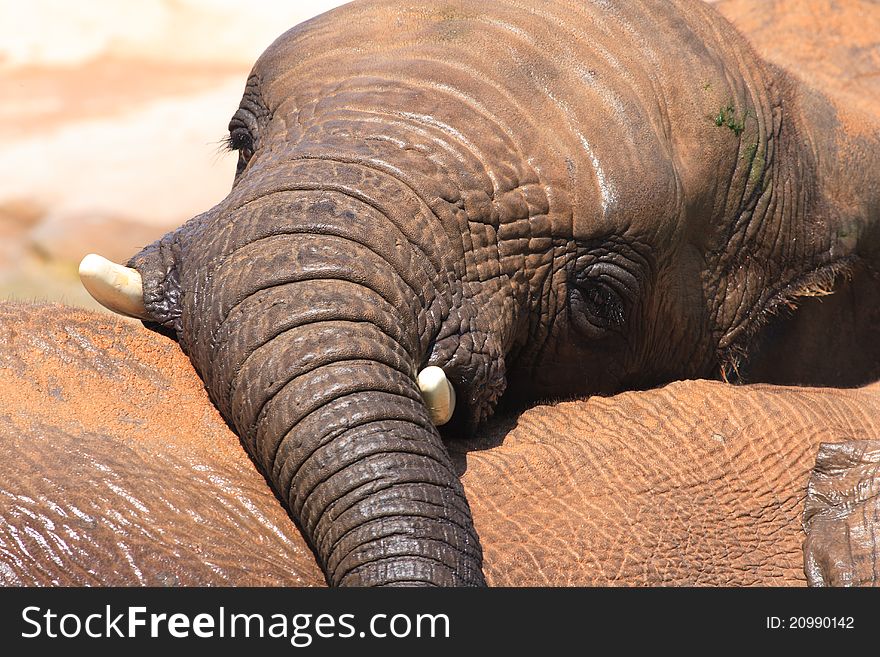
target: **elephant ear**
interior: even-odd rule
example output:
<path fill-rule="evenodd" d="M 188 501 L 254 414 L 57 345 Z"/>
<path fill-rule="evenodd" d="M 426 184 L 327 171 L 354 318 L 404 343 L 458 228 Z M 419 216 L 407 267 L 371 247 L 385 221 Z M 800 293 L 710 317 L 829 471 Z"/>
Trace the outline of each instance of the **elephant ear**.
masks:
<path fill-rule="evenodd" d="M 880 586 L 880 536 L 877 531 L 880 514 L 880 440 L 858 440 L 841 443 L 824 443 L 820 446 L 815 466 L 808 487 L 804 516 L 804 524 L 807 537 L 804 544 L 805 572 L 810 586 Z"/>

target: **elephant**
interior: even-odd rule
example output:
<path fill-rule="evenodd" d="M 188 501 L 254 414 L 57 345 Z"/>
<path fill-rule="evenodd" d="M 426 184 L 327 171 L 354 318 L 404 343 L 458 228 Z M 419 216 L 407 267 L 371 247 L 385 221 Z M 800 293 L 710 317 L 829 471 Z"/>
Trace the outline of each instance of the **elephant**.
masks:
<path fill-rule="evenodd" d="M 496 415 L 478 437 L 459 443 L 451 458 L 462 479 L 484 549 L 486 582 L 495 586 L 602 585 L 727 585 L 879 584 L 876 533 L 866 521 L 880 512 L 880 441 L 880 383 L 853 390 L 754 385 L 734 387 L 717 381 L 685 381 L 654 390 L 537 406 L 519 415 Z M 3 303 L 0 312 L 0 501 L 0 583 L 7 585 L 151 585 L 321 586 L 325 581 L 317 561 L 230 428 L 211 405 L 191 364 L 171 340 L 124 320 L 62 306 Z"/>
<path fill-rule="evenodd" d="M 211 399 L 296 521 L 331 586 L 409 585 L 484 586 L 481 538 L 453 458 L 455 436 L 474 436 L 498 409 L 507 413 L 535 403 L 647 390 L 672 381 L 703 378 L 858 387 L 880 377 L 877 264 L 880 253 L 880 116 L 831 86 L 817 86 L 767 60 L 713 6 L 694 0 L 647 0 L 629 3 L 493 0 L 442 3 L 395 0 L 362 0 L 328 12 L 285 33 L 257 60 L 229 126 L 229 147 L 239 153 L 237 175 L 227 198 L 135 254 L 124 267 L 89 255 L 80 270 L 84 284 L 100 302 L 174 338 L 200 375 Z M 601 460 L 587 460 L 592 477 L 602 477 Z M 598 437 L 587 432 L 578 438 L 589 450 Z M 582 409 L 592 414 L 603 403 L 599 398 Z M 831 310 L 816 299 L 832 294 Z M 847 341 L 864 338 L 857 353 Z"/>

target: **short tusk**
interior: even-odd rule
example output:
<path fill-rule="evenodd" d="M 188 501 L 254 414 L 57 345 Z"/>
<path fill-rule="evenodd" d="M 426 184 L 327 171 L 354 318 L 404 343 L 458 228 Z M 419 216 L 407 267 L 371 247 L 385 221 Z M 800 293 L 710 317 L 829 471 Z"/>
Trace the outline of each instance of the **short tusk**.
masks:
<path fill-rule="evenodd" d="M 83 285 L 93 298 L 105 307 L 116 313 L 139 319 L 149 319 L 144 306 L 142 278 L 138 271 L 112 262 L 96 254 L 89 254 L 82 259 L 79 268 L 79 275 Z"/>
<path fill-rule="evenodd" d="M 429 366 L 421 371 L 418 375 L 417 380 L 420 391 L 433 423 L 438 426 L 445 424 L 450 420 L 454 412 L 456 399 L 454 388 L 447 378 L 442 368 L 434 366 Z"/>

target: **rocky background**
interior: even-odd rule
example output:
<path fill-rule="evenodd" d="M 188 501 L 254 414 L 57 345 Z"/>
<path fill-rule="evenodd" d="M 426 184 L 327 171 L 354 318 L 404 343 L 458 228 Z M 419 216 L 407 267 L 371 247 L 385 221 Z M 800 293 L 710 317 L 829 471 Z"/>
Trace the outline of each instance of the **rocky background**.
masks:
<path fill-rule="evenodd" d="M 73 305 L 100 308 L 79 285 L 76 265 L 88 251 L 120 261 L 195 214 L 214 205 L 226 195 L 234 175 L 236 157 L 221 148 L 228 121 L 237 106 L 250 68 L 262 51 L 287 28 L 344 2 L 335 0 L 140 0 L 131 3 L 108 0 L 0 0 L 0 299 L 59 300 Z"/>

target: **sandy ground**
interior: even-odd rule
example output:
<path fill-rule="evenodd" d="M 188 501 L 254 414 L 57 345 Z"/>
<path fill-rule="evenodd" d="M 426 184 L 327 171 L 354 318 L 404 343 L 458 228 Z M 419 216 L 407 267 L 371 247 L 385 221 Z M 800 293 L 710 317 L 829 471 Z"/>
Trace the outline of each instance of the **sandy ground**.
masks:
<path fill-rule="evenodd" d="M 55 300 L 92 308 L 98 307 L 80 287 L 75 268 L 82 256 L 93 250 L 120 261 L 195 214 L 209 208 L 225 196 L 232 181 L 236 158 L 220 146 L 254 60 L 274 39 L 291 26 L 342 3 L 338 0 L 261 0 L 249 3 L 247 16 L 242 16 L 242 3 L 229 0 L 145 0 L 134 3 L 93 0 L 71 3 L 54 0 L 0 0 L 0 121 L 6 127 L 0 149 L 0 299 Z"/>

